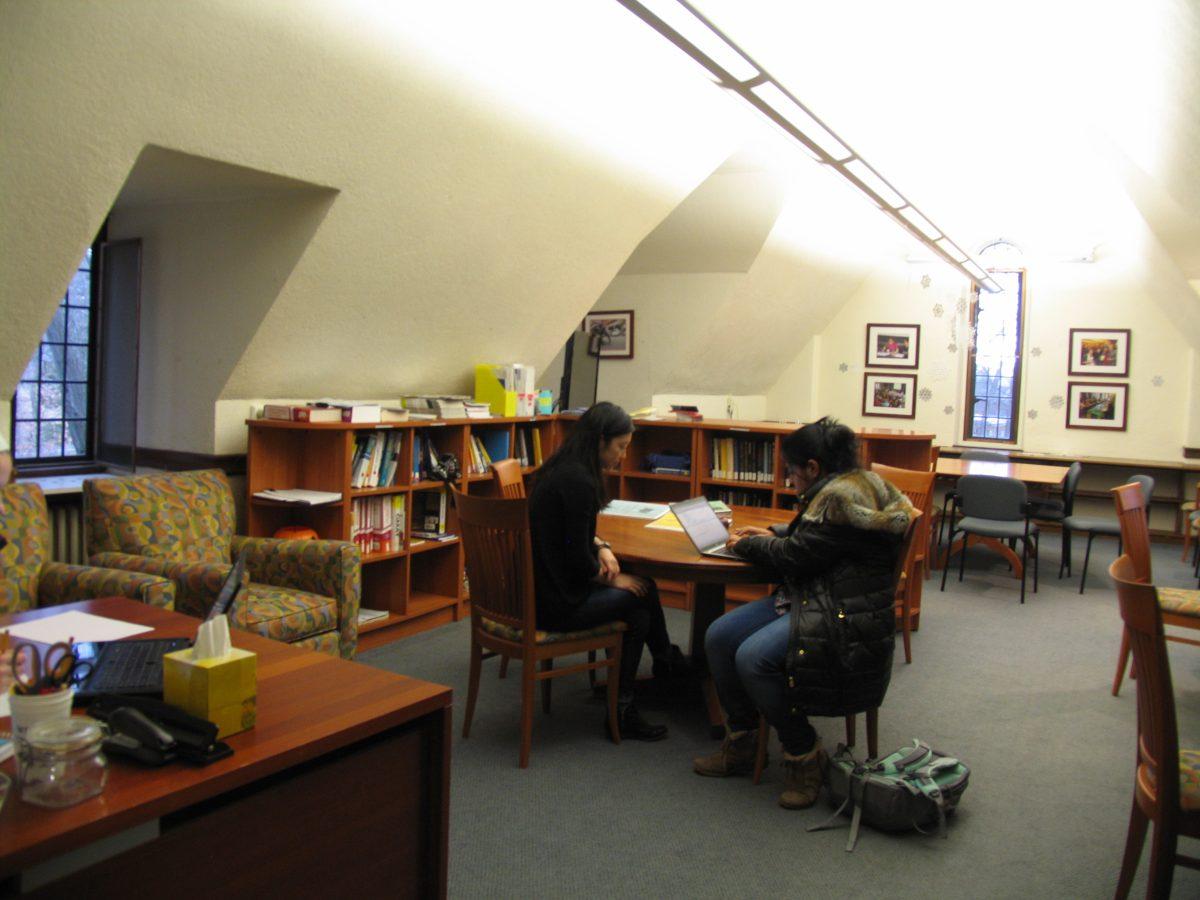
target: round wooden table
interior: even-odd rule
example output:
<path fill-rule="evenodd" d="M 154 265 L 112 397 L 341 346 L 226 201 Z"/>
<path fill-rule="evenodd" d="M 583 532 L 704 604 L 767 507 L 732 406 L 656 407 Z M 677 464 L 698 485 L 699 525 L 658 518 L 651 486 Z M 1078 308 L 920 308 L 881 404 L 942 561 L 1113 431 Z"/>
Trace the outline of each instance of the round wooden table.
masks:
<path fill-rule="evenodd" d="M 689 641 L 689 653 L 697 669 L 705 672 L 704 637 L 709 625 L 725 611 L 725 585 L 740 583 L 763 583 L 771 580 L 771 575 L 745 562 L 700 555 L 685 532 L 647 527 L 651 522 L 645 519 L 606 515 L 598 516 L 597 535 L 611 544 L 623 571 L 652 578 L 672 579 L 691 583 L 695 585 Z M 750 525 L 762 527 L 791 521 L 794 513 L 778 509 L 737 507 L 734 511 L 733 527 Z M 723 732 L 723 716 L 710 678 L 705 677 L 704 689 L 710 724 Z"/>

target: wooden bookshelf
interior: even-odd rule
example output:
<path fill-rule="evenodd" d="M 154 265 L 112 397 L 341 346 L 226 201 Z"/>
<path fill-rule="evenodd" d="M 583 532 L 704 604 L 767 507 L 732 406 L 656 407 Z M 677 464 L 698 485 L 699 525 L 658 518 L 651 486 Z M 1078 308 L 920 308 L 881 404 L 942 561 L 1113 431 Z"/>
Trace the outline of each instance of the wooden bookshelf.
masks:
<path fill-rule="evenodd" d="M 443 490 L 440 481 L 421 480 L 414 475 L 415 434 L 427 436 L 440 453 L 454 453 L 463 469 L 456 487 L 468 493 L 491 495 L 495 489 L 491 476 L 468 473 L 469 443 L 471 436 L 507 437 L 511 454 L 519 430 L 538 431 L 543 457 L 552 453 L 578 418 L 572 415 L 454 420 L 424 420 L 385 424 L 301 423 L 271 420 L 248 420 L 247 487 L 248 534 L 268 537 L 285 524 L 311 527 L 323 539 L 350 540 L 353 502 L 363 498 L 402 495 L 405 499 L 405 531 L 402 545 L 388 552 L 363 554 L 362 606 L 387 611 L 387 615 L 360 628 L 359 648 L 365 649 L 461 619 L 468 609 L 461 541 L 422 540 L 413 536 L 413 500 L 419 494 Z M 700 423 L 636 419 L 633 440 L 619 470 L 607 475 L 610 493 L 622 499 L 667 503 L 703 494 L 717 500 L 728 490 L 743 491 L 756 505 L 790 509 L 795 496 L 786 483 L 780 443 L 798 425 L 711 419 Z M 350 488 L 356 438 L 364 432 L 393 430 L 403 433 L 394 485 L 369 488 Z M 859 432 L 864 464 L 875 461 L 906 468 L 928 468 L 933 435 L 905 431 L 866 430 Z M 712 438 L 736 438 L 762 443 L 760 458 L 773 460 L 770 481 L 712 477 Z M 256 499 L 253 493 L 270 488 L 304 488 L 342 493 L 343 502 L 311 507 Z M 689 453 L 693 464 L 688 475 L 650 473 L 645 462 L 649 453 Z M 691 587 L 664 579 L 658 585 L 665 605 L 691 609 Z M 734 603 L 764 595 L 767 585 L 738 585 L 727 594 Z M 447 531 L 457 533 L 453 508 L 449 509 Z M 527 478 L 538 468 L 532 465 L 521 468 Z"/>

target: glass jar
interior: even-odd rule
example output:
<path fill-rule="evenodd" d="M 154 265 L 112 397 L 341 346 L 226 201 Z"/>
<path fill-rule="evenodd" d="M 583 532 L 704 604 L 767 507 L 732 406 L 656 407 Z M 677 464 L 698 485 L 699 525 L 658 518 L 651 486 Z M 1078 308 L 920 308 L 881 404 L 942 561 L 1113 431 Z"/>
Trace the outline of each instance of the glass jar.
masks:
<path fill-rule="evenodd" d="M 59 720 L 45 720 L 32 726 L 27 734 L 28 760 L 21 786 L 21 797 L 23 801 L 50 808 L 60 808 L 70 806 L 97 795 L 103 790 L 107 777 L 107 761 L 100 748 L 106 733 L 101 723 L 87 717 L 77 716 Z"/>

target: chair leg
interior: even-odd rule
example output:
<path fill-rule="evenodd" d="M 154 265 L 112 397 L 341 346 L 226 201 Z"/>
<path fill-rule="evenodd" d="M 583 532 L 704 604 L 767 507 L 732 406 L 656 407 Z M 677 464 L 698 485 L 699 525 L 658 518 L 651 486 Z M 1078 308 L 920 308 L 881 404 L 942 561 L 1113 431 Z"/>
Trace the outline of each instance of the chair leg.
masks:
<path fill-rule="evenodd" d="M 502 654 L 499 672 L 499 679 L 506 679 L 509 661 L 509 657 Z"/>
<path fill-rule="evenodd" d="M 1020 603 L 1024 605 L 1025 599 L 1026 580 L 1028 571 L 1028 553 L 1029 547 L 1028 536 L 1026 536 L 1022 543 L 1022 566 L 1020 596 Z"/>
<path fill-rule="evenodd" d="M 867 739 L 869 759 L 878 759 L 878 707 L 866 710 L 866 717 Z"/>
<path fill-rule="evenodd" d="M 551 710 L 551 690 L 552 680 L 548 678 L 542 680 L 541 686 L 542 690 L 542 701 L 544 714 L 549 714 Z M 541 670 L 544 672 L 549 672 L 553 670 L 553 658 L 541 660 Z"/>
<path fill-rule="evenodd" d="M 1112 696 L 1118 696 L 1130 655 L 1130 640 L 1128 631 L 1123 625 L 1119 656 L 1117 669 L 1112 688 Z"/>
<path fill-rule="evenodd" d="M 757 734 L 755 763 L 752 781 L 754 785 L 759 784 L 766 764 L 770 727 L 765 717 L 760 714 Z"/>
<path fill-rule="evenodd" d="M 519 761 L 520 768 L 527 768 L 530 755 L 532 735 L 534 694 L 536 680 L 535 673 L 534 660 L 528 657 L 523 659 L 521 672 L 522 686 L 521 692 L 522 700 L 520 724 L 521 734 Z"/>
<path fill-rule="evenodd" d="M 906 664 L 911 664 L 912 660 L 911 641 L 911 604 L 909 590 L 907 585 L 903 592 L 901 606 L 902 637 L 905 659 Z"/>
<path fill-rule="evenodd" d="M 963 536 L 962 538 L 963 544 L 960 553 L 960 561 L 959 582 L 962 583 L 965 570 L 965 557 L 969 542 L 969 534 L 962 532 Z"/>
<path fill-rule="evenodd" d="M 954 532 L 951 528 L 950 540 L 947 546 L 947 557 L 942 568 L 943 573 L 940 590 L 944 591 L 945 589 L 949 565 L 949 556 L 950 548 L 953 543 Z M 940 549 L 940 539 L 939 541 L 939 551 Z"/>
<path fill-rule="evenodd" d="M 1094 532 L 1088 532 L 1088 539 L 1085 554 L 1085 558 L 1081 575 L 1081 583 L 1079 593 L 1083 595 L 1085 586 L 1087 573 L 1090 557 L 1090 551 L 1095 534 Z"/>
<path fill-rule="evenodd" d="M 1168 898 L 1170 895 L 1175 863 L 1178 833 L 1174 828 L 1165 827 L 1164 822 L 1160 821 L 1155 823 L 1151 843 L 1151 855 L 1148 874 L 1147 897 Z"/>
<path fill-rule="evenodd" d="M 1063 577 L 1064 567 L 1068 578 L 1071 573 L 1071 531 L 1063 525 L 1061 535 L 1061 542 L 1060 567 L 1058 575 L 1059 580 Z"/>
<path fill-rule="evenodd" d="M 849 714 L 845 716 L 845 721 L 846 743 L 848 747 L 853 747 L 856 743 L 856 714 Z"/>
<path fill-rule="evenodd" d="M 1119 880 L 1115 895 L 1115 900 L 1127 900 L 1139 862 L 1147 831 L 1148 819 L 1134 797 Z"/>
<path fill-rule="evenodd" d="M 620 641 L 605 649 L 607 664 L 606 680 L 608 717 L 610 736 L 614 744 L 619 744 L 621 740 L 618 713 L 619 674 L 621 661 L 622 645 Z"/>
<path fill-rule="evenodd" d="M 589 685 L 590 688 L 594 689 L 596 685 L 596 670 L 590 667 L 588 671 Z M 589 650 L 587 656 L 589 664 L 594 664 L 596 660 L 596 650 Z"/>
<path fill-rule="evenodd" d="M 1038 580 L 1040 560 L 1040 532 L 1034 533 L 1034 593 L 1038 592 Z"/>
<path fill-rule="evenodd" d="M 464 739 L 469 738 L 470 728 L 477 698 L 483 655 L 481 646 L 473 639 L 471 643 L 471 655 L 467 704 L 464 716 L 462 735 Z"/>

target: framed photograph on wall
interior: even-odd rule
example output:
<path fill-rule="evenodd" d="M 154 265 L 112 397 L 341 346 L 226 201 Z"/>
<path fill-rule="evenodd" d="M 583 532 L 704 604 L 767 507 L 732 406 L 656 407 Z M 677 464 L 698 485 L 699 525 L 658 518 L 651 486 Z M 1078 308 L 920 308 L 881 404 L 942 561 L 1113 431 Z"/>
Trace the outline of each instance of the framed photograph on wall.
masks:
<path fill-rule="evenodd" d="M 864 373 L 862 415 L 867 416 L 878 416 L 894 418 L 915 418 L 916 389 L 917 375 Z"/>
<path fill-rule="evenodd" d="M 1097 377 L 1127 377 L 1129 373 L 1130 329 L 1074 329 L 1070 329 L 1068 374 Z"/>
<path fill-rule="evenodd" d="M 890 368 L 917 369 L 918 363 L 920 326 L 915 324 L 867 324 L 866 364 L 868 368 Z"/>
<path fill-rule="evenodd" d="M 1129 386 L 1125 384 L 1081 382 L 1068 382 L 1068 390 L 1066 427 L 1122 431 L 1126 429 Z"/>
<path fill-rule="evenodd" d="M 588 337 L 588 354 L 604 358 L 633 358 L 634 310 L 616 310 L 614 311 L 599 311 L 588 314 L 584 319 L 583 328 Z"/>

